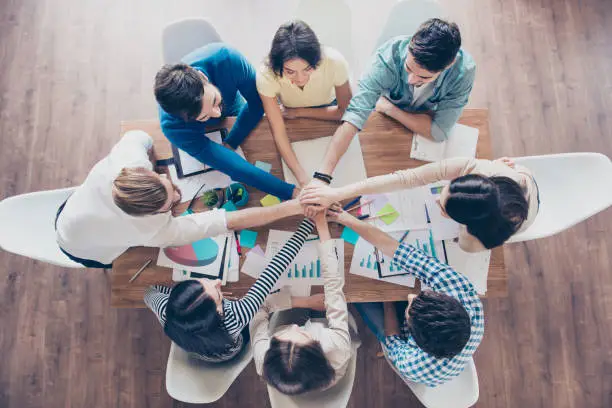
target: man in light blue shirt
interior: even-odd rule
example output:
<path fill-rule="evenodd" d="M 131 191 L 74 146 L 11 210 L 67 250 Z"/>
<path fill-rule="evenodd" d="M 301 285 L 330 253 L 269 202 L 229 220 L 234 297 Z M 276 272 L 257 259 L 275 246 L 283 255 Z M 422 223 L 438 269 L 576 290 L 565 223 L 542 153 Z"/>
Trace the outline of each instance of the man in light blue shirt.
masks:
<path fill-rule="evenodd" d="M 475 74 L 475 63 L 469 54 L 461 48 L 461 36 L 456 24 L 433 18 L 423 23 L 414 35 L 396 37 L 388 41 L 377 50 L 371 65 L 361 78 L 357 92 L 351 101 L 342 119 L 344 123 L 337 129 L 318 173 L 325 175 L 331 175 L 340 158 L 345 152 L 354 136 L 365 124 L 370 114 L 374 109 L 395 119 L 414 132 L 439 142 L 446 140 L 450 131 L 460 116 L 464 107 L 467 103 L 473 85 Z M 321 183 L 320 179 L 314 178 L 311 184 Z"/>

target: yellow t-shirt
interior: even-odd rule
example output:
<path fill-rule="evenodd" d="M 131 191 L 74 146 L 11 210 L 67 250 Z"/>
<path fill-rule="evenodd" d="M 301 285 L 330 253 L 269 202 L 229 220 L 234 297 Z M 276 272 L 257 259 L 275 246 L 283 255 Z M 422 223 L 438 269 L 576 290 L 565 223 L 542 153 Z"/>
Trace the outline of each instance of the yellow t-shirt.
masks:
<path fill-rule="evenodd" d="M 260 94 L 269 97 L 279 97 L 282 104 L 289 108 L 312 107 L 329 104 L 335 100 L 335 87 L 342 85 L 347 82 L 349 75 L 347 62 L 343 56 L 333 48 L 324 46 L 322 50 L 322 57 L 319 65 L 312 73 L 307 84 L 301 89 L 286 78 L 276 76 L 265 64 L 261 67 L 257 75 L 257 89 Z"/>

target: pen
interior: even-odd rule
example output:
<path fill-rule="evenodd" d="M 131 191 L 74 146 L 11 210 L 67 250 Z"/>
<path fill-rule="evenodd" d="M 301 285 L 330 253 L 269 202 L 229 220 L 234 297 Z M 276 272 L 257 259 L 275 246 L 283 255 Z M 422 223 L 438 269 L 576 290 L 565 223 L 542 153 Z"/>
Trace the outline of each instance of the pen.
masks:
<path fill-rule="evenodd" d="M 407 230 L 402 236 L 399 242 L 401 243 L 405 240 L 408 235 L 410 231 L 411 230 Z"/>
<path fill-rule="evenodd" d="M 148 259 L 134 275 L 130 278 L 129 283 L 131 283 L 149 266 L 152 261 L 152 259 Z"/>
<path fill-rule="evenodd" d="M 315 238 L 310 238 L 305 240 L 305 242 L 314 241 L 318 240 L 320 238 L 318 237 L 313 237 Z"/>
<path fill-rule="evenodd" d="M 239 238 L 237 233 L 238 232 L 234 231 L 235 241 L 236 241 L 237 251 L 239 256 L 242 256 L 241 246 L 239 242 Z"/>
<path fill-rule="evenodd" d="M 360 208 L 365 206 L 373 202 L 375 200 L 373 199 L 369 200 L 368 200 L 363 203 L 352 207 L 346 210 L 345 211 L 349 212 Z"/>
<path fill-rule="evenodd" d="M 343 208 L 345 211 L 350 207 L 357 203 L 361 198 L 361 196 L 359 196 L 357 197 L 346 204 Z"/>

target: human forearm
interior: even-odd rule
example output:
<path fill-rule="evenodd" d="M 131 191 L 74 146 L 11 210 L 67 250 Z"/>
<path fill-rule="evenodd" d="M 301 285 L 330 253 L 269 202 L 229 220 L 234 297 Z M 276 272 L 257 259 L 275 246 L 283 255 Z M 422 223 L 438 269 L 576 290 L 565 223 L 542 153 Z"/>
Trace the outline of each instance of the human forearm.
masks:
<path fill-rule="evenodd" d="M 336 131 L 328 148 L 322 164 L 319 170 L 321 173 L 328 174 L 332 174 L 338 162 L 347 149 L 358 130 L 359 129 L 349 122 L 344 122 Z"/>
<path fill-rule="evenodd" d="M 249 208 L 237 211 L 227 212 L 226 217 L 228 230 L 236 230 L 264 225 L 275 221 L 284 218 L 302 213 L 302 208 L 298 200 L 293 199 L 274 206 L 266 207 L 257 207 Z"/>
<path fill-rule="evenodd" d="M 435 140 L 432 135 L 432 119 L 430 115 L 425 113 L 415 113 L 407 112 L 394 105 L 392 105 L 385 113 L 390 117 L 396 120 L 415 133 L 419 134 L 431 140 Z"/>
<path fill-rule="evenodd" d="M 399 323 L 396 312 L 394 302 L 384 302 L 384 328 L 386 336 L 400 335 L 400 330 Z"/>
<path fill-rule="evenodd" d="M 399 242 L 383 231 L 376 227 L 364 221 L 358 219 L 344 212 L 337 220 L 340 223 L 350 228 L 354 231 L 361 237 L 372 244 L 386 255 L 392 258 L 399 246 Z"/>
<path fill-rule="evenodd" d="M 341 120 L 345 110 L 336 105 L 332 106 L 317 108 L 294 108 L 294 114 L 296 118 L 307 118 L 324 120 L 333 121 L 337 121 Z"/>

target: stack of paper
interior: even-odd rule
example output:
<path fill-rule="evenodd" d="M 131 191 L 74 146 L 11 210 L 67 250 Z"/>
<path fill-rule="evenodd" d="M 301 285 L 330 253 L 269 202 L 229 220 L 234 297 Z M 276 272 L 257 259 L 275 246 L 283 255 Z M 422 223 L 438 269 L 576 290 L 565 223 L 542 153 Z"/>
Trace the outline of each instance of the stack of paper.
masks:
<path fill-rule="evenodd" d="M 410 156 L 415 159 L 433 162 L 454 157 L 475 157 L 478 138 L 478 129 L 459 124 L 456 124 L 452 129 L 446 141 L 442 142 L 436 142 L 418 134 L 414 134 Z"/>

